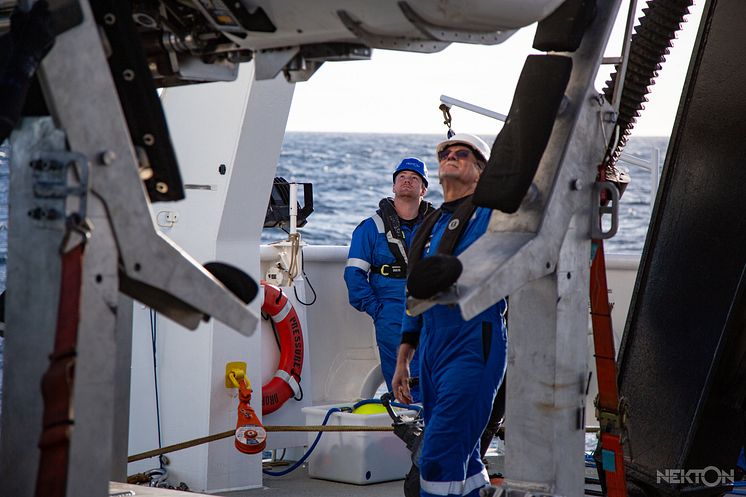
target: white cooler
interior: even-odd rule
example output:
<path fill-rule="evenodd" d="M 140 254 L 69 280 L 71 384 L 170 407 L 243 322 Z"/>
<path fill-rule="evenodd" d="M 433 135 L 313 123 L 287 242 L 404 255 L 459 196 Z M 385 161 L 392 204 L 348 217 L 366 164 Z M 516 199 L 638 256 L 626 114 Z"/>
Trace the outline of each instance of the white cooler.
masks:
<path fill-rule="evenodd" d="M 363 485 L 387 481 L 404 479 L 411 466 L 411 455 L 404 442 L 391 432 L 324 432 L 308 461 L 308 474 L 313 478 Z M 328 426 L 348 425 L 361 426 L 392 426 L 392 420 L 387 413 L 363 415 L 344 412 L 335 412 L 329 417 Z M 306 425 L 320 425 L 331 407 L 352 407 L 354 403 L 322 406 L 305 407 L 301 409 L 306 416 Z M 309 436 L 309 448 L 318 433 L 313 431 Z M 413 416 L 414 412 L 396 410 L 401 414 Z"/>

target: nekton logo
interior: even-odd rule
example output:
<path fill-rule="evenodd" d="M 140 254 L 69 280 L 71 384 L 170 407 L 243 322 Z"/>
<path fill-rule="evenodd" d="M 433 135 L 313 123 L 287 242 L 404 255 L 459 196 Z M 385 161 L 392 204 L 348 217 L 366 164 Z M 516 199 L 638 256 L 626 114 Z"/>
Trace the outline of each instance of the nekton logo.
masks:
<path fill-rule="evenodd" d="M 656 483 L 682 484 L 703 485 L 709 487 L 731 484 L 735 481 L 734 469 L 727 472 L 714 466 L 709 466 L 702 469 L 692 469 L 688 470 L 678 469 L 666 469 L 662 472 L 656 470 Z"/>

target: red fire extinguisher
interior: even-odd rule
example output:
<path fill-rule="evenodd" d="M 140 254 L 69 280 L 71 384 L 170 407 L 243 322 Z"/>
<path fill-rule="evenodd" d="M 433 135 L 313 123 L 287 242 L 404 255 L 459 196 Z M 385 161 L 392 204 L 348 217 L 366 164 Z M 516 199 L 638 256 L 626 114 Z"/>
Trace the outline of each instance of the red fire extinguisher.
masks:
<path fill-rule="evenodd" d="M 267 433 L 250 404 L 252 390 L 247 380 L 244 376 L 238 383 L 239 395 L 238 414 L 235 435 L 235 447 L 241 452 L 247 454 L 254 454 L 261 453 L 266 446 Z"/>

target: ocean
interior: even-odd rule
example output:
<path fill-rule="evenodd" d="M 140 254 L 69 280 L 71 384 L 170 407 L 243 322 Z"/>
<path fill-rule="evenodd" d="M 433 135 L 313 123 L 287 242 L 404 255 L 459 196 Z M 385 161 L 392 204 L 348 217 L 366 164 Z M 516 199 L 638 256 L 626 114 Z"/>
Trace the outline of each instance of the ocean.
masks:
<path fill-rule="evenodd" d="M 300 229 L 303 240 L 310 244 L 347 245 L 357 224 L 374 213 L 381 198 L 391 194 L 393 169 L 403 157 L 414 156 L 423 160 L 429 165 L 430 187 L 425 199 L 438 206 L 443 200 L 438 184 L 434 147 L 443 135 L 323 133 L 289 132 L 285 138 L 278 164 L 277 176 L 281 176 L 290 181 L 313 182 L 314 212 L 309 216 L 307 225 Z M 650 173 L 641 167 L 628 165 L 631 182 L 620 202 L 620 227 L 617 235 L 605 244 L 608 253 L 639 254 L 643 246 L 652 206 Z M 8 223 L 8 206 L 9 150 L 6 144 L 0 144 L 0 289 L 5 289 Z M 659 150 L 662 162 L 669 138 L 661 137 L 632 138 L 625 150 L 627 154 L 649 162 L 655 149 Z M 267 243 L 285 238 L 285 233 L 278 229 L 265 229 L 261 241 Z M 0 394 L 2 383 L 3 345 L 0 337 Z M 490 143 L 489 137 L 483 137 Z"/>
<path fill-rule="evenodd" d="M 290 181 L 313 182 L 314 212 L 309 216 L 307 225 L 299 230 L 304 240 L 310 244 L 348 245 L 356 224 L 374 213 L 382 197 L 391 195 L 392 171 L 401 159 L 408 156 L 419 157 L 429 166 L 430 188 L 425 198 L 437 206 L 443 201 L 438 182 L 434 148 L 443 135 L 418 135 L 290 132 L 286 135 L 278 165 L 277 175 Z M 639 254 L 643 246 L 651 211 L 651 189 L 650 172 L 638 166 L 620 163 L 629 170 L 631 181 L 620 202 L 620 227 L 617 235 L 606 243 L 608 253 Z M 625 149 L 626 154 L 650 162 L 655 149 L 659 150 L 661 163 L 665 155 L 668 137 L 642 137 L 632 139 Z M 266 243 L 286 238 L 280 229 L 265 229 L 261 240 Z"/>

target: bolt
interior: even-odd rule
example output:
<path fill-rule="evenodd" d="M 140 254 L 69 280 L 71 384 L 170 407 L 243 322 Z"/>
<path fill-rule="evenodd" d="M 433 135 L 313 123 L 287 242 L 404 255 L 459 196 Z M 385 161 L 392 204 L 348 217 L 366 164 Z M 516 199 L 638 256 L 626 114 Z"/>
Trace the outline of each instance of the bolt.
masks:
<path fill-rule="evenodd" d="M 168 192 L 168 185 L 164 182 L 161 181 L 157 182 L 155 186 L 156 190 L 157 191 L 162 194 L 164 194 Z"/>
<path fill-rule="evenodd" d="M 125 69 L 122 73 L 124 80 L 129 82 L 130 81 L 134 80 L 135 76 L 135 74 L 133 70 L 129 69 Z"/>
<path fill-rule="evenodd" d="M 106 25 L 113 25 L 116 21 L 116 17 L 113 13 L 108 13 L 104 15 L 103 19 Z"/>
<path fill-rule="evenodd" d="M 99 160 L 102 165 L 111 165 L 117 158 L 116 154 L 114 151 L 110 150 L 106 150 L 100 154 Z"/>
<path fill-rule="evenodd" d="M 146 181 L 150 179 L 154 176 L 154 172 L 152 168 L 150 167 L 146 167 L 139 169 L 139 175 L 141 180 Z"/>
<path fill-rule="evenodd" d="M 55 220 L 60 218 L 60 212 L 55 209 L 45 209 L 41 207 L 37 207 L 28 211 L 28 216 L 34 219 L 39 220 L 46 219 L 51 220 Z"/>
<path fill-rule="evenodd" d="M 220 175 L 225 175 L 227 170 L 227 168 L 225 164 L 220 164 L 218 171 Z"/>
<path fill-rule="evenodd" d="M 148 133 L 144 135 L 143 136 L 143 143 L 146 145 L 151 146 L 154 144 L 155 140 L 154 136 L 152 134 Z"/>
<path fill-rule="evenodd" d="M 581 180 L 580 179 L 576 179 L 571 182 L 571 189 L 577 191 L 581 191 L 583 188 L 583 184 Z"/>

